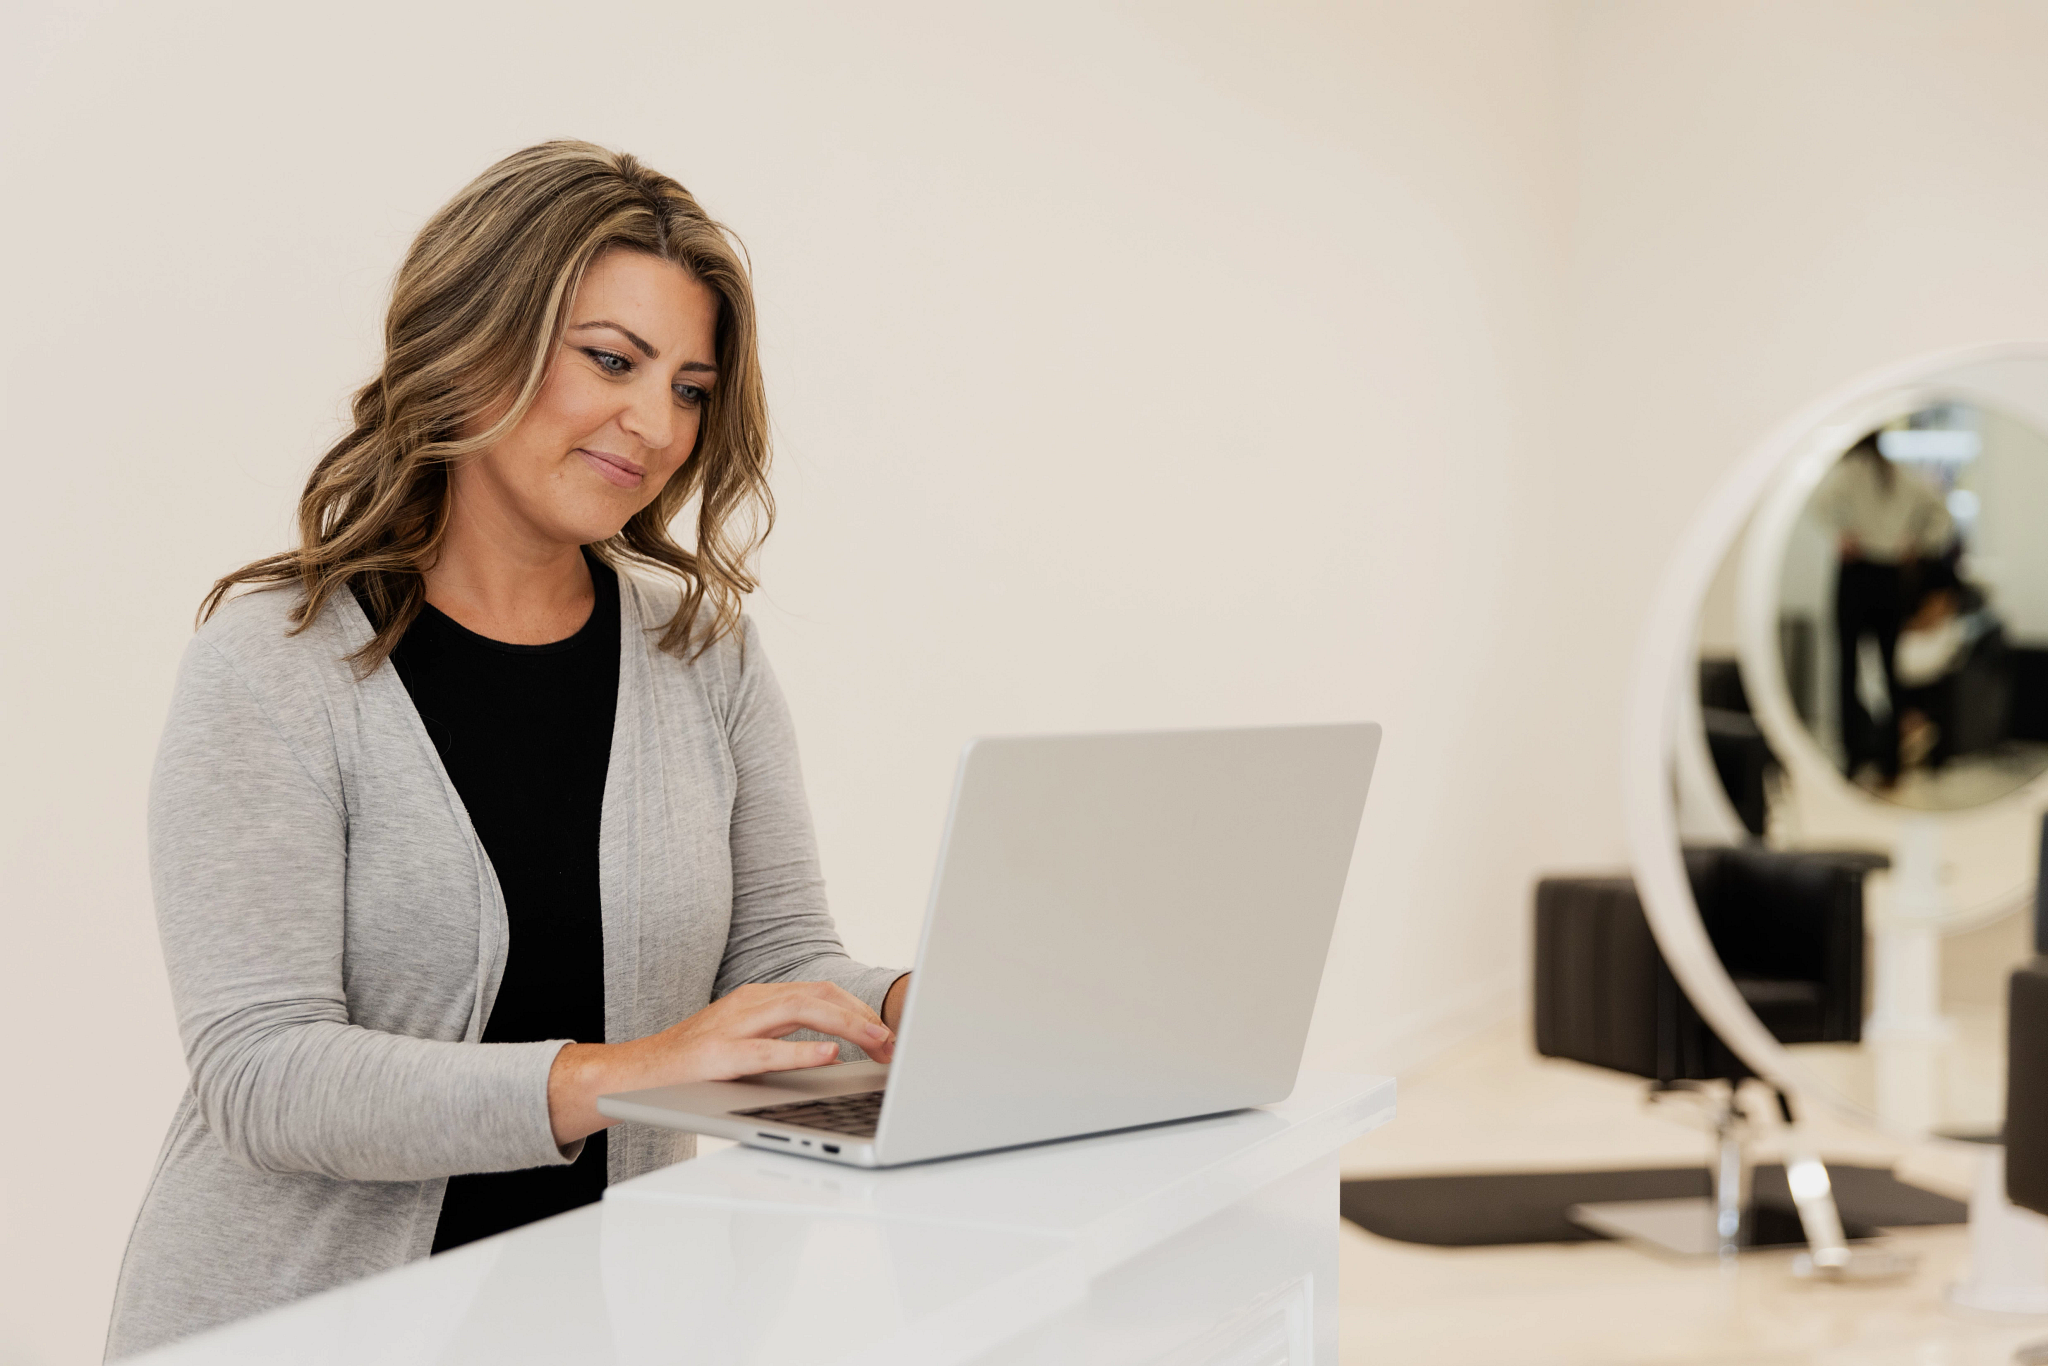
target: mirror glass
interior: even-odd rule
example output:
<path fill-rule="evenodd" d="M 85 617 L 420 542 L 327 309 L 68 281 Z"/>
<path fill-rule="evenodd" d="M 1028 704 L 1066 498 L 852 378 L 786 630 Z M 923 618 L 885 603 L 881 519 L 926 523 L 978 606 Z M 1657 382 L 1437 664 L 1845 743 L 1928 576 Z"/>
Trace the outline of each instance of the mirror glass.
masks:
<path fill-rule="evenodd" d="M 2033 899 L 2048 801 L 2048 538 L 2036 529 L 2048 524 L 2048 350 L 1878 393 L 1817 429 L 1792 454 L 1724 557 L 1696 624 L 1694 670 L 1686 689 L 1674 768 L 1680 836 L 1694 899 L 1722 969 L 1813 1090 L 1842 1107 L 1899 1132 L 1992 1135 L 2002 1122 L 2005 981 L 2034 951 Z"/>
<path fill-rule="evenodd" d="M 2048 539 L 2038 531 L 2048 507 L 2048 438 L 2021 418 L 1980 402 L 1932 402 L 1864 435 L 1832 460 L 1803 503 L 1785 544 L 1777 594 L 1777 626 L 1784 684 L 1799 717 L 1819 747 L 1850 780 L 1883 798 L 1915 809 L 1952 810 L 1977 806 L 2012 793 L 2048 769 Z"/>

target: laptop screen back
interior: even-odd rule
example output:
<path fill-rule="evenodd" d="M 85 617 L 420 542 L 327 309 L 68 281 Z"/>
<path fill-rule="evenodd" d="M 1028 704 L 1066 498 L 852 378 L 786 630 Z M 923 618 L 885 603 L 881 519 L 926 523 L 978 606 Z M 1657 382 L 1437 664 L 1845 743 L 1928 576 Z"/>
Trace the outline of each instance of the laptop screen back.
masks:
<path fill-rule="evenodd" d="M 890 1164 L 1227 1110 L 1284 1098 L 1295 1079 L 1381 736 L 1376 724 L 978 740 L 964 754 L 877 1141 L 878 1156 Z"/>

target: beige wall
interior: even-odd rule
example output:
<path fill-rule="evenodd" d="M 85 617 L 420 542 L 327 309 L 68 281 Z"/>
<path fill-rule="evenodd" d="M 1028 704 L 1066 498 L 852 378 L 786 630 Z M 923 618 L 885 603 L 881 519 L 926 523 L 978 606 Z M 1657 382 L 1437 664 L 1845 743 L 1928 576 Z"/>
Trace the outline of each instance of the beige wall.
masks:
<path fill-rule="evenodd" d="M 756 610 L 795 709 L 839 917 L 856 953 L 900 961 L 912 950 L 956 748 L 973 733 L 1375 717 L 1389 732 L 1311 1044 L 1322 1066 L 1396 1067 L 1516 1006 L 1528 877 L 1538 868 L 1620 858 L 1615 745 L 1623 668 L 1655 573 L 1700 496 L 1775 416 L 1856 370 L 1934 345 L 2048 331 L 2046 8 L 1958 4 L 1117 5 L 1113 6 L 685 5 L 38 6 L 0 72 L 11 325 L 2 369 L 13 517 L 5 540 L 0 1028 L 16 1045 L 0 1170 L 0 1362 L 72 1363 L 93 1357 L 121 1242 L 182 1079 L 149 911 L 140 819 L 150 753 L 193 604 L 215 573 L 284 542 L 294 490 L 373 356 L 381 289 L 420 219 L 486 161 L 525 142 L 569 133 L 627 147 L 680 176 L 747 238 L 759 271 L 785 505 Z"/>

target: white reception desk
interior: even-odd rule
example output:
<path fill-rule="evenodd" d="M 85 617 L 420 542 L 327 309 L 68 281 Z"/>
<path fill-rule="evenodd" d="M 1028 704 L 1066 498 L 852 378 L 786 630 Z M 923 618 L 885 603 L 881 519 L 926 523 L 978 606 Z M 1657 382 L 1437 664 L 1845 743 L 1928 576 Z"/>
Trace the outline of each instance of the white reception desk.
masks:
<path fill-rule="evenodd" d="M 1336 1365 L 1338 1148 L 1393 1116 L 1395 1087 L 1390 1078 L 1305 1074 L 1287 1102 L 1218 1118 L 892 1170 L 866 1171 L 737 1147 L 612 1187 L 603 1203 L 383 1274 L 138 1358 L 155 1366 L 192 1363 L 491 1363 L 674 1363 L 678 1366 L 936 1366 L 1259 1363 Z"/>

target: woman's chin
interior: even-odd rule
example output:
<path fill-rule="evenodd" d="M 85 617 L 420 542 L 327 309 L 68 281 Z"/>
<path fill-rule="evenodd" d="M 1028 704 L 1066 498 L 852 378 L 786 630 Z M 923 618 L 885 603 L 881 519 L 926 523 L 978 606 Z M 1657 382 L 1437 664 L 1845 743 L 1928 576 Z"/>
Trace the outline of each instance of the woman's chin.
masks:
<path fill-rule="evenodd" d="M 608 541 L 619 534 L 624 529 L 625 521 L 621 521 L 587 528 L 574 543 L 579 546 L 593 545 Z"/>
<path fill-rule="evenodd" d="M 602 542 L 618 535 L 640 509 L 637 501 L 631 506 L 582 506 L 571 509 L 555 509 L 556 515 L 544 521 L 550 537 L 562 544 L 579 546 Z"/>

